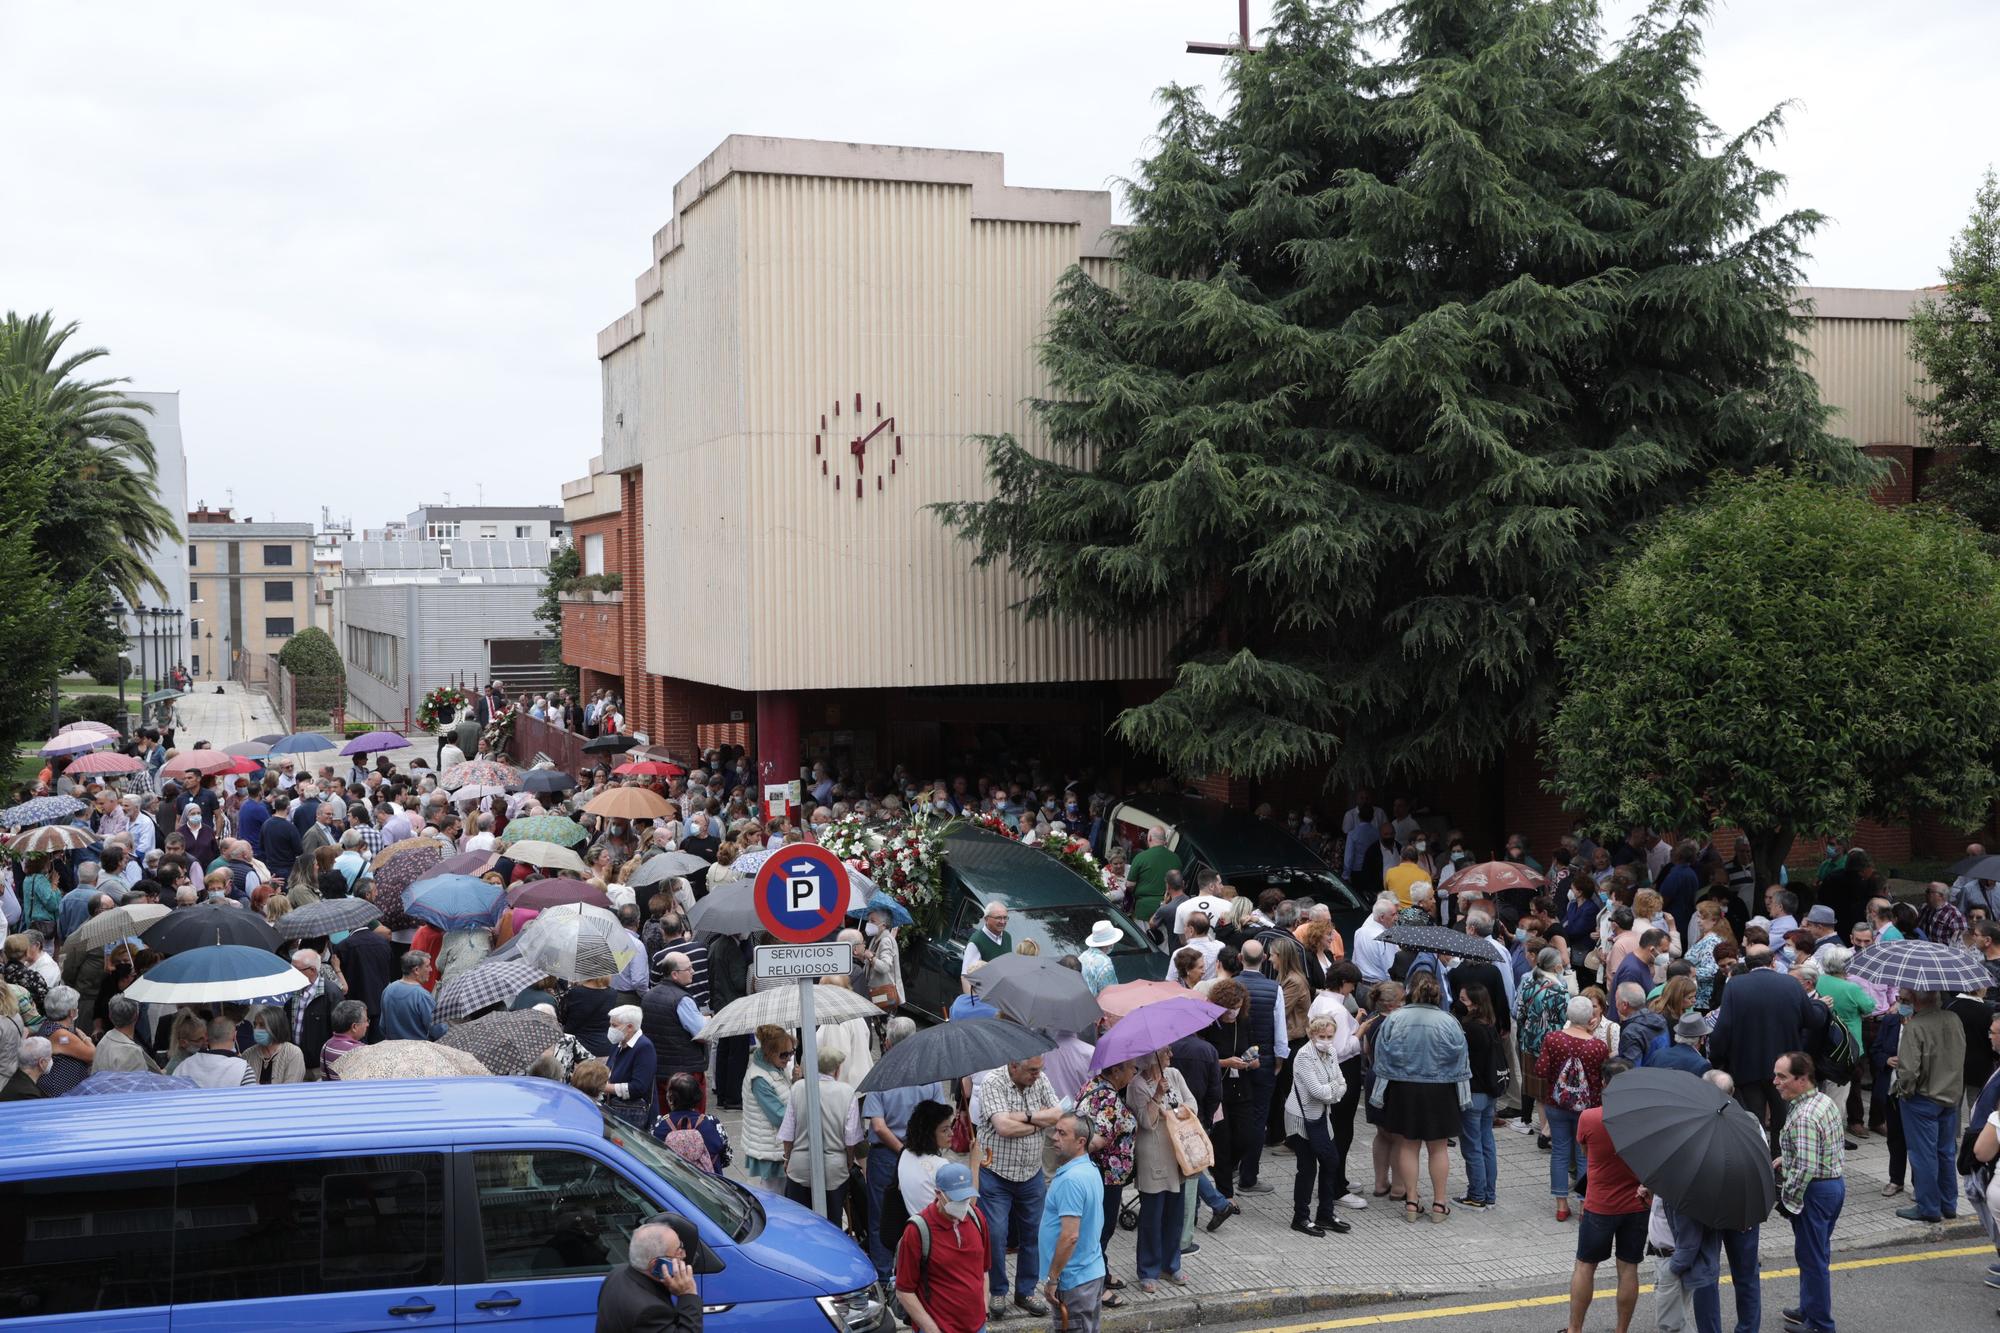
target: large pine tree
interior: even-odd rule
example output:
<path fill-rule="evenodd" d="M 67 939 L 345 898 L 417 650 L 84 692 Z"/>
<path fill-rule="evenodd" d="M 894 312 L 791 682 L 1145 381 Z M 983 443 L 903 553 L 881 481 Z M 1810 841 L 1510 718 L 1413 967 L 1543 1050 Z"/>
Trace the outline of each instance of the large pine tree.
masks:
<path fill-rule="evenodd" d="M 1816 213 L 1774 211 L 1783 180 L 1750 156 L 1780 125 L 1779 113 L 1723 139 L 1695 103 L 1705 0 L 1658 3 L 1608 50 L 1590 0 L 1410 0 L 1368 20 L 1358 0 L 1280 0 L 1262 50 L 1232 59 L 1227 109 L 1212 113 L 1189 88 L 1167 88 L 1158 148 L 1127 187 L 1132 217 L 1113 289 L 1072 271 L 1057 294 L 1044 352 L 1054 394 L 1036 407 L 1055 451 L 1036 453 L 1008 436 L 983 440 L 996 497 L 942 508 L 980 555 L 1026 574 L 1035 590 L 1020 609 L 1115 628 L 1167 619 L 1182 627 L 1166 691 L 1117 719 L 1123 737 L 1181 771 L 1251 774 L 1330 760 L 1333 777 L 1396 776 L 1489 759 L 1540 725 L 1551 707 L 1555 640 L 1578 590 L 1640 520 L 1685 497 L 1712 471 L 1777 466 L 1856 478 L 1868 463 L 1824 428 L 1828 415 L 1798 357 L 1790 294 Z"/>

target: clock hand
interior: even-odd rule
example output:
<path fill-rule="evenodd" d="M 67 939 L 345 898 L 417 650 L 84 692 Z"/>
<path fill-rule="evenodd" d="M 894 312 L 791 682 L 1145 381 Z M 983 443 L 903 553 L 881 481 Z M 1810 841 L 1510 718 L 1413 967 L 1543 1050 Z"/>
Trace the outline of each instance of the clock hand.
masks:
<path fill-rule="evenodd" d="M 880 422 L 870 431 L 865 435 L 860 437 L 855 441 L 855 445 L 864 446 L 870 440 L 885 430 L 893 427 L 895 418 L 889 417 Z"/>

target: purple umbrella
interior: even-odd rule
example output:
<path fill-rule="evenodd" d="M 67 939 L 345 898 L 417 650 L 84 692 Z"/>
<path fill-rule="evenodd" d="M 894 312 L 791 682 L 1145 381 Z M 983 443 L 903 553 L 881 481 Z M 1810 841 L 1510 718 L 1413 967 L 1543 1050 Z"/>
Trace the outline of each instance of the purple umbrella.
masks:
<path fill-rule="evenodd" d="M 410 747 L 410 743 L 406 738 L 396 733 L 384 731 L 372 731 L 356 737 L 339 750 L 343 757 Z"/>
<path fill-rule="evenodd" d="M 608 909 L 613 906 L 604 891 L 591 884 L 571 878 L 558 878 L 517 886 L 508 894 L 513 907 L 538 911 L 571 903 L 583 903 Z"/>
<path fill-rule="evenodd" d="M 482 877 L 496 866 L 501 858 L 498 853 L 490 851 L 470 851 L 456 854 L 445 858 L 437 864 L 416 877 L 416 883 L 448 874 L 469 875 L 475 878 Z"/>
<path fill-rule="evenodd" d="M 1100 1038 L 1090 1064 L 1091 1071 L 1099 1071 L 1112 1065 L 1146 1056 L 1208 1026 L 1224 1013 L 1220 1007 L 1191 994 L 1187 997 L 1165 1000 L 1143 1006 L 1121 1019 Z"/>

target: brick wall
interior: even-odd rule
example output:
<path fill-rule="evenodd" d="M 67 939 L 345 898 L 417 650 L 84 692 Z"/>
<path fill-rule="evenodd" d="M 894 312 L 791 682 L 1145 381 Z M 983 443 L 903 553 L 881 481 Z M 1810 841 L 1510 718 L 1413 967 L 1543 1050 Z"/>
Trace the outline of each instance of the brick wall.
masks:
<path fill-rule="evenodd" d="M 1200 795 L 1239 809 L 1250 809 L 1250 786 L 1245 780 L 1230 774 L 1211 774 L 1196 780 L 1191 786 Z"/>
<path fill-rule="evenodd" d="M 1872 444 L 1864 447 L 1862 452 L 1888 465 L 1886 475 L 1870 490 L 1870 497 L 1875 503 L 1890 507 L 1907 504 L 1913 501 L 1917 478 L 1916 451 L 1912 446 L 1891 444 Z"/>
<path fill-rule="evenodd" d="M 623 603 L 618 601 L 574 601 L 565 599 L 562 603 L 563 662 L 571 666 L 590 669 L 601 674 L 618 675 L 623 672 Z"/>

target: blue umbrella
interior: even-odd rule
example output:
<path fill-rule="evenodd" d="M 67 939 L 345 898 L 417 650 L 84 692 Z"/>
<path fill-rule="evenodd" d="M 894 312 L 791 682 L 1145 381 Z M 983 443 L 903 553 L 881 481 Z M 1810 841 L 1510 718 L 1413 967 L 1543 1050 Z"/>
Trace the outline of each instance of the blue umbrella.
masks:
<path fill-rule="evenodd" d="M 239 944 L 221 944 L 192 949 L 155 965 L 126 988 L 126 996 L 140 1003 L 183 1004 L 210 1002 L 245 1002 L 297 992 L 310 984 L 304 975 L 270 951 Z"/>
<path fill-rule="evenodd" d="M 853 907 L 848 913 L 849 916 L 861 916 L 873 910 L 880 909 L 889 912 L 893 925 L 897 927 L 910 926 L 913 922 L 913 918 L 906 908 L 899 902 L 885 893 L 877 892 L 865 904 Z"/>
<path fill-rule="evenodd" d="M 26 827 L 51 823 L 65 819 L 87 808 L 83 802 L 66 795 L 54 795 L 35 798 L 0 811 L 0 827 Z"/>
<path fill-rule="evenodd" d="M 447 874 L 417 881 L 404 893 L 403 908 L 406 914 L 437 926 L 441 930 L 450 931 L 494 926 L 509 905 L 504 887 L 467 875 Z"/>
<path fill-rule="evenodd" d="M 91 1074 L 63 1095 L 72 1096 L 109 1095 L 194 1090 L 199 1086 L 186 1077 L 141 1071 L 108 1071 Z"/>
<path fill-rule="evenodd" d="M 326 737 L 312 733 L 300 733 L 284 737 L 271 746 L 270 755 L 307 753 L 335 749 L 334 743 Z"/>

